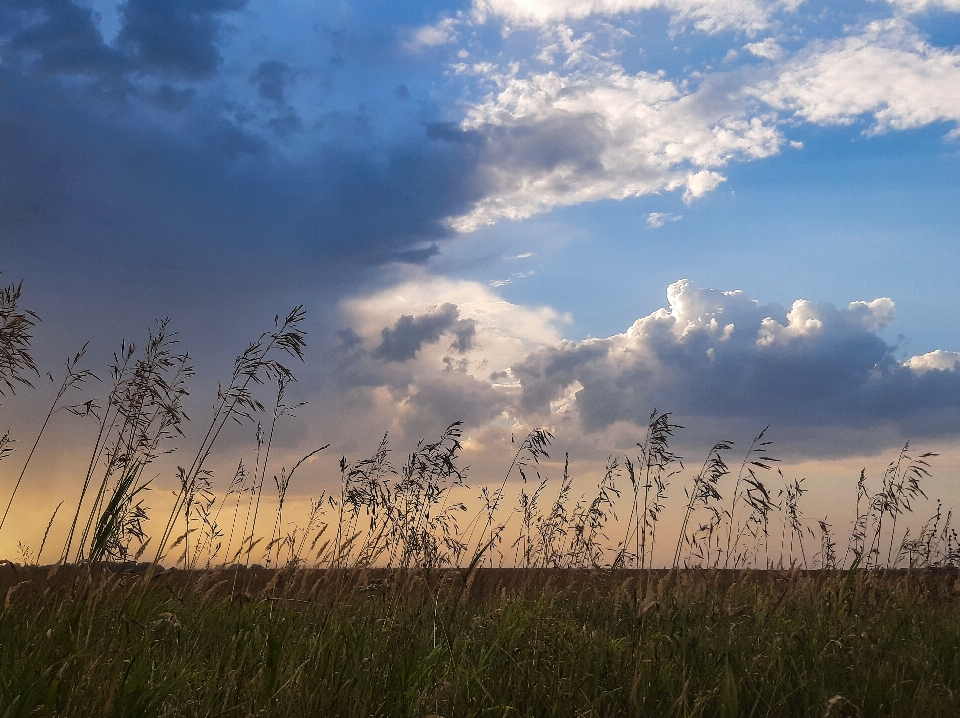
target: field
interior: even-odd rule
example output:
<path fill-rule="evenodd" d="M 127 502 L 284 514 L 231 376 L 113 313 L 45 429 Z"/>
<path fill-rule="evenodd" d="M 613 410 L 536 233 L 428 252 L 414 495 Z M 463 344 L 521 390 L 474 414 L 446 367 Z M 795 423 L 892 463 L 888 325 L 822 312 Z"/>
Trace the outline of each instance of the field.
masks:
<path fill-rule="evenodd" d="M 0 702 L 3 716 L 433 716 L 737 716 L 954 716 L 960 711 L 960 573 L 953 569 L 907 571 L 537 570 L 533 569 L 343 570 L 232 568 L 209 571 L 161 571 L 147 580 L 146 565 L 40 568 L 3 564 L 0 577 L 5 602 L 0 622 Z"/>
<path fill-rule="evenodd" d="M 18 448 L 10 431 L 0 437 L 7 500 L 0 521 L 9 548 L 19 490 L 43 479 L 31 463 L 37 452 L 54 450 L 52 418 L 69 414 L 90 425 L 91 444 L 72 493 L 56 506 L 35 549 L 23 543 L 0 563 L 0 716 L 615 716 L 954 716 L 960 714 L 960 545 L 950 509 L 929 503 L 924 489 L 935 454 L 904 447 L 878 476 L 862 473 L 847 487 L 852 521 L 836 526 L 804 515 L 804 479 L 784 476 L 765 428 L 744 449 L 722 439 L 686 465 L 671 446 L 680 427 L 667 412 L 653 411 L 631 452 L 610 457 L 599 481 L 575 486 L 568 458 L 551 457 L 553 433 L 537 427 L 512 442 L 502 473 L 471 490 L 462 457 L 463 426 L 455 421 L 434 441 L 420 441 L 396 468 L 387 435 L 368 458 L 339 460 L 339 474 L 302 514 L 292 516 L 286 495 L 299 466 L 329 446 L 313 448 L 288 469 L 270 456 L 277 426 L 300 405 L 288 398 L 294 375 L 282 361 L 303 359 L 303 311 L 298 306 L 239 354 L 229 380 L 219 383 L 212 415 L 193 431 L 183 407 L 193 367 L 165 321 L 158 324 L 141 348 L 123 342 L 101 384 L 85 364 L 85 348 L 71 357 L 42 425 Z M 19 306 L 20 287 L 0 289 L 0 399 L 40 373 L 28 351 L 36 316 Z M 146 502 L 156 462 L 182 443 L 194 447 L 179 455 L 172 505 L 157 516 Z M 214 450 L 226 425 L 257 427 L 245 460 Z"/>

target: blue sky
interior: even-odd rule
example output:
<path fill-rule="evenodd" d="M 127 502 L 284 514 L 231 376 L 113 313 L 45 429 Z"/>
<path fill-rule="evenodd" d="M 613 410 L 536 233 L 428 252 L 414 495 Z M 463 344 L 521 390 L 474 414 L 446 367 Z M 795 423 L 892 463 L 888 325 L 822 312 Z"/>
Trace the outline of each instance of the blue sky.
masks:
<path fill-rule="evenodd" d="M 960 4 L 955 0 L 868 0 L 840 4 L 798 0 L 478 0 L 459 2 L 268 2 L 264 0 L 10 0 L 0 10 L 0 268 L 6 279 L 22 279 L 43 323 L 36 344 L 49 365 L 89 337 L 96 357 L 168 314 L 198 362 L 198 407 L 248 336 L 294 302 L 307 304 L 311 349 L 299 389 L 311 408 L 291 445 L 319 440 L 356 452 L 387 429 L 411 441 L 464 418 L 476 452 L 505 447 L 511 435 L 542 424 L 554 428 L 588 459 L 628 447 L 653 407 L 675 411 L 702 444 L 726 434 L 749 435 L 767 423 L 781 427 L 788 455 L 837 458 L 888 451 L 909 437 L 952 447 L 960 431 L 960 292 L 956 278 L 960 217 Z"/>

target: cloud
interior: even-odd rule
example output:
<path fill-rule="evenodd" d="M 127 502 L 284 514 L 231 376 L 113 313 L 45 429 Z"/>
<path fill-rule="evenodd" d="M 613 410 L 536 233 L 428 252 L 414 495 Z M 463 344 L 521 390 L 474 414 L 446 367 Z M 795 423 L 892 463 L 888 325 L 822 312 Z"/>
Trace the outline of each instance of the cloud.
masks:
<path fill-rule="evenodd" d="M 726 178 L 716 170 L 734 160 L 758 159 L 778 153 L 783 140 L 772 115 L 752 114 L 737 89 L 722 77 L 707 77 L 694 92 L 652 73 L 629 74 L 617 65 L 604 65 L 563 74 L 556 71 L 526 75 L 510 74 L 501 79 L 497 93 L 470 108 L 461 129 L 483 139 L 479 168 L 487 194 L 470 212 L 451 222 L 461 232 L 502 219 L 521 219 L 557 207 L 604 199 L 622 199 L 663 191 L 681 190 L 687 203 L 716 188 Z"/>
<path fill-rule="evenodd" d="M 932 10 L 943 10 L 953 12 L 960 12 L 960 0 L 888 0 L 889 4 L 906 13 L 921 13 L 928 12 Z"/>
<path fill-rule="evenodd" d="M 792 2 L 766 2 L 762 0 L 474 0 L 474 12 L 481 18 L 496 16 L 517 24 L 536 24 L 581 19 L 594 15 L 610 16 L 661 8 L 672 14 L 677 22 L 692 21 L 696 29 L 710 33 L 725 31 L 742 31 L 752 35 L 769 26 L 772 16 L 781 9 L 793 10 L 800 3 Z"/>
<path fill-rule="evenodd" d="M 90 8 L 78 6 L 67 0 L 14 0 L 0 8 L 0 38 L 6 38 L 3 48 L 3 62 L 8 63 L 12 60 L 22 62 L 31 73 L 44 75 L 67 74 L 115 75 L 125 69 L 127 61 L 118 51 L 104 44 L 93 12 Z"/>
<path fill-rule="evenodd" d="M 504 219 L 519 220 L 559 207 L 606 199 L 620 199 L 677 190 L 688 205 L 727 181 L 722 169 L 730 163 L 762 159 L 779 153 L 786 141 L 781 128 L 792 121 L 844 125 L 871 118 L 870 133 L 917 128 L 937 122 L 960 123 L 960 51 L 930 45 L 905 18 L 895 18 L 871 22 L 847 37 L 814 41 L 790 56 L 773 37 L 745 45 L 743 50 L 772 62 L 764 66 L 703 74 L 695 72 L 684 80 L 669 79 L 665 73 L 630 73 L 617 60 L 619 49 L 594 50 L 600 35 L 616 34 L 610 27 L 577 35 L 568 27 L 542 29 L 539 46 L 542 61 L 556 68 L 540 72 L 534 63 L 458 65 L 457 72 L 481 77 L 494 90 L 466 108 L 466 116 L 456 131 L 448 126 L 444 140 L 470 142 L 480 149 L 479 178 L 485 196 L 467 213 L 451 220 L 451 226 L 463 233 Z M 517 19 L 628 11 L 631 3 L 549 3 L 490 0 L 485 11 Z M 553 55 L 562 50 L 566 58 L 558 61 Z"/>
<path fill-rule="evenodd" d="M 772 38 L 767 38 L 762 41 L 744 45 L 744 49 L 756 56 L 761 58 L 773 60 L 780 59 L 783 55 L 783 50 L 777 41 Z"/>
<path fill-rule="evenodd" d="M 798 300 L 788 309 L 747 299 L 742 292 L 721 292 L 701 288 L 684 279 L 667 287 L 669 307 L 637 320 L 627 332 L 607 338 L 570 342 L 537 350 L 511 367 L 522 388 L 521 406 L 533 415 L 549 414 L 551 402 L 561 401 L 572 385 L 577 413 L 585 430 L 595 433 L 622 421 L 641 425 L 654 406 L 711 426 L 719 421 L 735 430 L 772 424 L 788 433 L 792 429 L 819 436 L 821 442 L 832 443 L 831 433 L 884 427 L 911 437 L 953 435 L 960 410 L 960 373 L 955 355 L 937 352 L 900 363 L 875 331 L 893 318 L 893 302 L 886 298 L 841 307 Z M 856 451 L 858 447 L 846 446 L 837 451 Z"/>
<path fill-rule="evenodd" d="M 901 362 L 877 332 L 893 321 L 895 308 L 889 297 L 839 306 L 800 299 L 785 307 L 751 300 L 741 291 L 715 291 L 682 279 L 667 288 L 667 307 L 640 318 L 624 334 L 576 341 L 561 340 L 558 328 L 562 318 L 545 308 L 532 309 L 509 303 L 476 282 L 455 282 L 420 274 L 407 282 L 343 304 L 343 319 L 351 328 L 340 352 L 333 383 L 341 402 L 396 417 L 395 429 L 410 438 L 430 434 L 453 419 L 471 417 L 470 435 L 543 426 L 561 429 L 585 456 L 600 456 L 646 422 L 653 408 L 672 412 L 688 428 L 685 439 L 700 443 L 753 434 L 770 423 L 784 455 L 848 455 L 876 452 L 904 440 L 955 437 L 960 416 L 960 353 L 937 351 Z M 461 354 L 441 338 L 464 318 L 473 322 L 472 340 Z M 356 408 L 356 422 L 369 421 L 371 416 Z M 386 353 L 403 361 L 384 361 Z"/>
<path fill-rule="evenodd" d="M 409 39 L 404 42 L 404 47 L 410 52 L 418 53 L 436 47 L 453 43 L 457 40 L 457 20 L 453 18 L 444 18 L 435 24 L 418 27 L 410 33 Z"/>
<path fill-rule="evenodd" d="M 436 343 L 444 333 L 454 333 L 455 339 L 450 348 L 460 354 L 464 354 L 471 348 L 476 331 L 474 320 L 460 320 L 458 307 L 449 303 L 442 303 L 431 311 L 418 316 L 410 315 L 402 315 L 392 327 L 383 329 L 381 343 L 372 353 L 372 357 L 386 361 L 404 362 L 414 358 L 424 344 Z"/>
<path fill-rule="evenodd" d="M 368 349 L 375 354 L 387 334 L 392 335 L 400 324 L 420 324 L 419 332 L 426 334 L 427 326 L 444 327 L 436 337 L 453 327 L 473 326 L 472 339 L 464 347 L 464 352 L 472 362 L 478 376 L 486 377 L 489 373 L 506 370 L 536 347 L 552 345 L 561 339 L 557 326 L 563 318 L 548 307 L 528 308 L 508 302 L 479 282 L 449 280 L 418 272 L 408 280 L 364 296 L 346 300 L 342 306 L 344 321 L 351 328 L 352 336 L 361 337 L 360 343 L 354 342 L 355 350 L 369 345 L 369 337 L 380 337 L 377 345 Z M 415 362 L 408 363 L 402 369 L 413 371 L 425 365 L 442 368 L 442 359 L 450 350 L 434 341 L 423 344 Z"/>
<path fill-rule="evenodd" d="M 937 122 L 960 122 L 960 53 L 931 45 L 904 19 L 894 18 L 869 23 L 861 33 L 826 43 L 816 43 L 783 65 L 776 80 L 758 86 L 757 95 L 776 109 L 790 111 L 800 118 L 816 124 L 848 125 L 865 116 L 873 119 L 872 132 L 917 128 Z"/>
<path fill-rule="evenodd" d="M 657 229 L 664 226 L 668 222 L 678 221 L 682 219 L 682 215 L 677 215 L 670 213 L 653 212 L 649 214 L 646 224 L 649 229 Z"/>
<path fill-rule="evenodd" d="M 437 242 L 453 235 L 445 218 L 465 212 L 484 192 L 476 176 L 477 146 L 431 138 L 417 115 L 399 130 L 376 135 L 367 112 L 352 99 L 347 109 L 332 109 L 319 121 L 307 120 L 288 104 L 293 65 L 280 59 L 239 58 L 228 75 L 219 70 L 224 14 L 243 6 L 239 0 L 202 0 L 196 3 L 132 0 L 121 7 L 117 44 L 105 44 L 93 12 L 66 0 L 18 0 L 0 4 L 0 225 L 6 261 L 36 264 L 36 273 L 93 276 L 106 288 L 119 276 L 141 287 L 165 281 L 163 276 L 180 276 L 188 284 L 200 279 L 212 286 L 240 286 L 228 277 L 256 271 L 269 283 L 280 274 L 303 285 L 345 286 L 370 268 L 394 262 L 423 262 L 437 252 Z M 131 267 L 149 264 L 157 270 L 135 280 Z M 229 273 L 210 273 L 225 262 L 231 265 Z"/>
<path fill-rule="evenodd" d="M 258 93 L 261 98 L 278 104 L 283 104 L 285 99 L 284 93 L 286 85 L 293 79 L 293 73 L 289 65 L 277 60 L 268 60 L 261 63 L 249 79 L 250 84 L 257 86 Z"/>
<path fill-rule="evenodd" d="M 435 433 L 453 420 L 466 419 L 472 431 L 481 431 L 487 423 L 513 425 L 510 409 L 520 389 L 509 367 L 536 349 L 553 345 L 561 339 L 557 326 L 563 319 L 550 308 L 530 308 L 510 303 L 479 282 L 447 280 L 417 271 L 406 282 L 343 302 L 342 315 L 346 329 L 339 347 L 326 362 L 331 366 L 325 402 L 335 406 L 348 426 L 383 426 L 384 421 L 391 421 L 391 430 L 415 440 Z"/>
<path fill-rule="evenodd" d="M 221 58 L 216 43 L 221 27 L 220 14 L 240 10 L 246 5 L 246 0 L 128 0 L 121 7 L 123 25 L 118 39 L 120 47 L 132 48 L 142 68 L 192 77 L 208 77 L 216 71 Z"/>
<path fill-rule="evenodd" d="M 918 374 L 922 374 L 932 371 L 936 371 L 957 372 L 960 364 L 960 353 L 941 350 L 935 350 L 935 351 L 912 357 L 904 363 L 905 365 Z"/>

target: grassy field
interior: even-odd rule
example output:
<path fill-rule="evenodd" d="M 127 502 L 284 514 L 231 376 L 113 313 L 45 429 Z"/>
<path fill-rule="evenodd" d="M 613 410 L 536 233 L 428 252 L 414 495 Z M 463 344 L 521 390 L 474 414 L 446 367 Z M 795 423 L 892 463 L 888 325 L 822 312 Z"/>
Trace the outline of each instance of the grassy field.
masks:
<path fill-rule="evenodd" d="M 600 716 L 956 716 L 960 711 L 960 576 L 954 569 L 853 572 L 562 570 L 484 569 L 398 570 L 224 569 L 213 571 L 162 571 L 145 582 L 143 566 L 32 568 L 0 565 L 0 589 L 6 597 L 0 621 L 0 716 L 18 716 Z"/>
<path fill-rule="evenodd" d="M 559 477 L 546 476 L 552 430 L 537 427 L 512 441 L 503 476 L 485 477 L 471 490 L 462 458 L 463 425 L 455 421 L 434 441 L 421 441 L 407 453 L 394 453 L 386 435 L 367 458 L 340 458 L 339 470 L 303 516 L 291 516 L 286 497 L 298 467 L 330 446 L 314 447 L 288 469 L 270 455 L 278 424 L 301 405 L 287 396 L 295 376 L 284 363 L 304 359 L 304 312 L 298 306 L 248 345 L 218 388 L 211 416 L 191 430 L 184 407 L 193 366 L 166 321 L 157 323 L 140 349 L 124 341 L 103 378 L 84 367 L 86 346 L 66 361 L 62 381 L 39 428 L 19 444 L 9 430 L 0 436 L 5 501 L 0 498 L 0 528 L 8 531 L 0 568 L 0 716 L 445 716 L 960 716 L 960 539 L 950 509 L 924 493 L 934 454 L 904 447 L 880 473 L 861 475 L 846 488 L 853 521 L 835 524 L 804 515 L 804 479 L 783 475 L 765 428 L 744 448 L 723 439 L 687 463 L 670 447 L 680 427 L 667 412 L 653 411 L 630 453 L 609 456 L 602 478 L 581 494 L 565 457 Z M 45 480 L 31 461 L 54 447 L 52 431 L 63 414 L 89 423 L 92 441 L 73 488 L 57 504 L 35 549 L 11 534 L 24 487 Z M 36 315 L 20 306 L 20 285 L 0 286 L 0 400 L 41 375 L 29 352 Z M 146 503 L 159 459 L 181 445 L 171 506 L 157 517 Z M 234 422 L 256 428 L 254 442 L 227 463 L 217 439 Z"/>

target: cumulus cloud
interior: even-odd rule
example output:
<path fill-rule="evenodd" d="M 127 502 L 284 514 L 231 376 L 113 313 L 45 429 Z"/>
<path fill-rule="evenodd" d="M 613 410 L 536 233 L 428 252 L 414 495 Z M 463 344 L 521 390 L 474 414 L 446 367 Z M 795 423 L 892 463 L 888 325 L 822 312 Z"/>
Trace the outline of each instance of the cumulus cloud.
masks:
<path fill-rule="evenodd" d="M 574 341 L 560 339 L 561 317 L 547 309 L 532 309 L 506 302 L 490 289 L 474 282 L 455 282 L 420 275 L 416 280 L 344 304 L 344 318 L 353 328 L 339 353 L 338 390 L 352 413 L 366 404 L 395 419 L 394 429 L 409 438 L 430 434 L 454 419 L 470 417 L 470 435 L 543 426 L 561 429 L 585 456 L 599 456 L 645 424 L 653 408 L 673 412 L 697 442 L 754 433 L 770 423 L 785 453 L 849 455 L 883 449 L 906 438 L 925 439 L 956 435 L 960 410 L 960 353 L 938 351 L 901 361 L 877 332 L 893 320 L 895 308 L 889 297 L 838 306 L 799 299 L 787 306 L 759 303 L 739 291 L 716 291 L 683 279 L 667 287 L 667 306 L 641 318 L 620 335 Z M 422 342 L 418 351 L 398 351 L 405 361 L 384 361 L 384 340 L 403 330 Z M 455 336 L 446 328 L 461 320 L 473 321 L 473 339 L 461 354 L 442 338 Z"/>
<path fill-rule="evenodd" d="M 802 119 L 819 124 L 850 124 L 864 116 L 873 118 L 872 132 L 915 128 L 941 121 L 960 123 L 960 52 L 930 45 L 910 23 L 900 17 L 869 23 L 862 32 L 827 43 L 816 43 L 784 64 L 776 79 L 760 86 L 756 93 L 775 108 L 792 112 Z"/>
<path fill-rule="evenodd" d="M 795 428 L 829 441 L 829 432 L 884 427 L 912 436 L 950 434 L 960 411 L 960 374 L 956 355 L 939 352 L 899 362 L 875 330 L 892 320 L 894 305 L 888 298 L 853 303 L 844 308 L 797 299 L 788 310 L 778 305 L 762 305 L 741 293 L 703 289 L 684 279 L 667 288 L 668 307 L 638 320 L 625 333 L 606 338 L 563 343 L 533 352 L 511 368 L 522 387 L 521 406 L 533 415 L 543 415 L 575 385 L 575 409 L 586 431 L 600 431 L 620 421 L 641 424 L 654 406 L 696 419 L 729 422 L 735 427 L 773 424 L 782 429 Z"/>
<path fill-rule="evenodd" d="M 488 424 L 510 426 L 516 422 L 513 407 L 520 388 L 509 367 L 535 350 L 558 343 L 563 317 L 548 308 L 530 308 L 508 302 L 487 287 L 477 282 L 449 280 L 419 273 L 406 282 L 368 295 L 346 301 L 342 306 L 343 321 L 349 327 L 333 357 L 329 402 L 337 402 L 339 414 L 352 417 L 347 424 L 380 426 L 388 416 L 393 431 L 414 439 L 434 433 L 454 420 L 466 420 L 474 432 Z"/>
<path fill-rule="evenodd" d="M 912 357 L 905 362 L 905 366 L 919 374 L 921 374 L 931 371 L 939 371 L 956 372 L 960 367 L 960 352 L 952 352 L 941 350 L 935 350 L 935 351 Z"/>
<path fill-rule="evenodd" d="M 478 173 L 485 195 L 466 214 L 453 218 L 450 225 L 462 232 L 505 219 L 521 219 L 558 207 L 606 199 L 621 199 L 665 191 L 679 191 L 688 205 L 726 182 L 723 168 L 730 163 L 762 159 L 779 153 L 786 141 L 781 128 L 792 121 L 846 125 L 869 117 L 871 133 L 916 128 L 939 122 L 960 123 L 960 52 L 931 44 L 903 17 L 870 22 L 843 38 L 813 41 L 797 53 L 787 53 L 773 36 L 744 45 L 743 50 L 771 62 L 752 71 L 709 72 L 678 80 L 661 73 L 630 73 L 616 61 L 617 50 L 595 51 L 594 30 L 577 36 L 566 26 L 541 31 L 540 60 L 554 68 L 541 72 L 519 62 L 503 68 L 489 63 L 461 64 L 456 72 L 483 77 L 495 90 L 469 106 L 459 128 L 446 127 L 441 139 L 475 146 L 480 154 Z M 540 17 L 560 18 L 626 10 L 624 3 L 548 3 L 489 0 L 485 9 L 516 19 Z M 610 27 L 597 33 L 616 34 Z"/>
<path fill-rule="evenodd" d="M 749 106 L 723 78 L 706 78 L 694 92 L 658 75 L 643 72 L 631 75 L 617 65 L 603 65 L 566 74 L 554 71 L 523 76 L 512 74 L 502 77 L 497 93 L 470 108 L 461 130 L 481 145 L 480 170 L 487 193 L 469 212 L 453 221 L 453 226 L 463 232 L 502 219 L 520 219 L 557 207 L 604 199 L 622 199 L 663 191 L 681 190 L 687 203 L 718 187 L 726 178 L 717 170 L 732 161 L 763 158 L 778 153 L 783 140 L 772 115 L 748 112 Z"/>
<path fill-rule="evenodd" d="M 518 24 L 537 24 L 585 18 L 592 15 L 611 16 L 653 9 L 663 9 L 672 14 L 677 22 L 692 21 L 696 29 L 710 33 L 731 30 L 737 30 L 752 34 L 761 31 L 769 25 L 773 14 L 782 9 L 794 10 L 799 2 L 769 2 L 762 0 L 474 0 L 474 11 L 479 17 L 496 16 Z"/>

